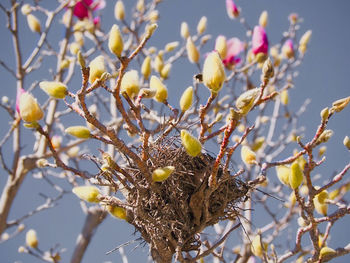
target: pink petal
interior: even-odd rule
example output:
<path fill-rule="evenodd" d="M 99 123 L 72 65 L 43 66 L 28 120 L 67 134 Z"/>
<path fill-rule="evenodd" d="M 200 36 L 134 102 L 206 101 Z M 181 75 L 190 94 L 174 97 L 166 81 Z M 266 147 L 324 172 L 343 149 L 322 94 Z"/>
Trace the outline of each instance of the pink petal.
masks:
<path fill-rule="evenodd" d="M 20 110 L 19 107 L 20 103 L 20 99 L 21 95 L 25 93 L 26 91 L 24 89 L 20 88 L 17 89 L 16 102 L 16 110 L 18 114 L 20 114 Z"/>
<path fill-rule="evenodd" d="M 89 7 L 93 2 L 93 0 L 82 0 L 78 2 L 77 2 L 74 8 L 73 13 L 74 15 L 80 19 L 83 19 L 89 17 Z"/>
<path fill-rule="evenodd" d="M 95 10 L 99 10 L 105 8 L 106 4 L 106 1 L 104 0 L 98 0 L 94 2 L 97 2 L 94 8 L 93 7 L 94 12 Z"/>
<path fill-rule="evenodd" d="M 224 65 L 227 66 L 233 65 L 238 63 L 242 60 L 237 56 L 244 50 L 244 43 L 242 42 L 237 38 L 232 38 L 228 40 L 227 41 L 227 52 L 226 56 L 223 61 Z"/>
<path fill-rule="evenodd" d="M 261 53 L 267 54 L 268 50 L 268 39 L 265 30 L 262 26 L 255 26 L 253 31 L 252 42 L 252 51 L 254 55 Z"/>
<path fill-rule="evenodd" d="M 226 8 L 228 16 L 232 19 L 237 17 L 239 16 L 239 12 L 240 12 L 236 4 L 235 4 L 233 0 L 226 0 Z"/>

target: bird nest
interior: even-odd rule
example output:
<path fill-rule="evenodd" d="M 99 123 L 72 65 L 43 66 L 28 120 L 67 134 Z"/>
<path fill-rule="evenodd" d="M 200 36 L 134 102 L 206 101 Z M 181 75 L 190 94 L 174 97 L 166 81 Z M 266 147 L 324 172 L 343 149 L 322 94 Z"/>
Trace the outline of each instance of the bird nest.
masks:
<path fill-rule="evenodd" d="M 235 219 L 238 214 L 236 210 L 237 204 L 246 198 L 248 190 L 247 184 L 230 175 L 230 171 L 224 172 L 221 166 L 217 174 L 217 186 L 214 190 L 208 186 L 208 181 L 215 159 L 205 152 L 196 157 L 189 156 L 181 145 L 177 138 L 167 138 L 151 145 L 147 165 L 150 171 L 160 167 L 174 166 L 175 170 L 168 179 L 162 182 L 149 183 L 145 175 L 132 166 L 130 174 L 138 184 L 129 194 L 127 201 L 131 208 L 129 221 L 141 234 L 144 240 L 150 244 L 152 256 L 157 262 L 167 262 L 161 253 L 169 252 L 172 256 L 178 248 L 187 252 L 199 249 L 200 243 L 197 235 L 205 228 L 225 219 Z"/>

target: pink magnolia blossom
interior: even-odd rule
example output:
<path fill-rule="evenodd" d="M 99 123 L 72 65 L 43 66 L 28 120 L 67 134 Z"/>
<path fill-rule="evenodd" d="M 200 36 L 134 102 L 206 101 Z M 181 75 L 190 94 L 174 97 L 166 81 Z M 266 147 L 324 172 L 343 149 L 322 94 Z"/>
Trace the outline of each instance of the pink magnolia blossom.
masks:
<path fill-rule="evenodd" d="M 237 18 L 239 15 L 240 11 L 236 4 L 235 4 L 233 0 L 226 0 L 226 8 L 228 16 L 232 19 Z"/>
<path fill-rule="evenodd" d="M 244 43 L 239 40 L 240 39 L 233 37 L 235 38 L 228 39 L 226 43 L 227 47 L 227 52 L 225 57 L 223 60 L 224 65 L 227 67 L 233 66 L 241 61 L 241 58 L 237 56 L 244 50 Z"/>
<path fill-rule="evenodd" d="M 268 52 L 268 39 L 265 30 L 262 26 L 255 26 L 253 31 L 252 42 L 252 53 L 255 55 L 259 53 L 262 53 L 267 54 Z"/>
<path fill-rule="evenodd" d="M 26 92 L 23 88 L 19 88 L 17 89 L 16 100 L 16 110 L 19 115 L 20 113 L 20 107 L 19 109 L 20 102 L 20 98 L 22 94 Z"/>
<path fill-rule="evenodd" d="M 81 0 L 76 3 L 73 10 L 73 14 L 78 18 L 81 20 L 85 18 L 89 18 L 89 12 L 91 11 L 95 11 L 101 9 L 103 9 L 105 6 L 106 5 L 105 0 Z"/>
<path fill-rule="evenodd" d="M 294 45 L 292 39 L 288 39 L 288 41 L 287 39 L 282 47 L 282 53 L 286 59 L 287 58 L 290 59 L 294 57 Z"/>

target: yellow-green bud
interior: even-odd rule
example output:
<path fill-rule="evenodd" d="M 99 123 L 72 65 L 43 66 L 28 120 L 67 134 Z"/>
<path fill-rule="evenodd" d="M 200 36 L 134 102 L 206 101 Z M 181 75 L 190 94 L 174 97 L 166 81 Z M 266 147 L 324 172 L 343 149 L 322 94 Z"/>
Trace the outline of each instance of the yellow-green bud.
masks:
<path fill-rule="evenodd" d="M 149 25 L 146 27 L 146 38 L 150 38 L 153 34 L 156 29 L 157 29 L 158 25 L 155 23 L 153 23 Z"/>
<path fill-rule="evenodd" d="M 143 98 L 153 98 L 155 96 L 156 92 L 156 90 L 149 89 L 143 88 L 140 90 L 140 94 L 141 94 Z"/>
<path fill-rule="evenodd" d="M 254 255 L 258 257 L 263 258 L 264 253 L 267 251 L 268 244 L 264 242 L 262 242 L 261 237 L 259 234 L 257 235 L 256 235 L 252 241 L 251 246 L 251 250 Z"/>
<path fill-rule="evenodd" d="M 274 68 L 272 63 L 269 57 L 264 63 L 262 69 L 263 78 L 264 80 L 268 80 L 274 76 Z"/>
<path fill-rule="evenodd" d="M 290 168 L 284 165 L 279 165 L 281 166 L 276 166 L 276 173 L 278 178 L 282 184 L 289 186 L 289 181 L 291 170 Z"/>
<path fill-rule="evenodd" d="M 111 29 L 109 33 L 108 45 L 110 52 L 111 52 L 117 56 L 120 57 L 123 50 L 124 45 L 123 41 L 119 28 L 116 24 L 114 24 Z"/>
<path fill-rule="evenodd" d="M 184 91 L 180 99 L 180 108 L 182 112 L 184 112 L 188 110 L 191 107 L 193 98 L 193 87 L 191 86 Z"/>
<path fill-rule="evenodd" d="M 185 130 L 181 130 L 181 138 L 182 144 L 184 147 L 186 151 L 190 156 L 195 157 L 201 153 L 202 146 L 198 139 L 197 139 Z"/>
<path fill-rule="evenodd" d="M 145 8 L 144 0 L 138 0 L 136 5 L 136 9 L 140 12 L 142 12 L 140 13 L 144 12 Z"/>
<path fill-rule="evenodd" d="M 169 75 L 172 65 L 169 62 L 167 65 L 166 63 L 160 72 L 160 75 L 162 79 L 167 79 Z"/>
<path fill-rule="evenodd" d="M 61 82 L 55 81 L 43 81 L 39 83 L 40 88 L 50 96 L 57 99 L 64 99 L 67 94 L 67 88 L 65 84 Z"/>
<path fill-rule="evenodd" d="M 29 15 L 32 11 L 32 7 L 28 4 L 24 4 L 21 8 L 21 13 L 24 15 Z"/>
<path fill-rule="evenodd" d="M 34 229 L 30 229 L 26 234 L 26 245 L 32 248 L 37 248 L 38 246 L 38 241 L 36 231 Z"/>
<path fill-rule="evenodd" d="M 117 218 L 122 220 L 126 220 L 127 218 L 127 213 L 125 209 L 121 207 L 108 205 L 107 204 L 106 208 L 109 213 L 113 216 Z"/>
<path fill-rule="evenodd" d="M 90 131 L 87 127 L 83 126 L 72 126 L 65 129 L 65 133 L 66 133 L 81 139 L 86 139 L 90 137 Z"/>
<path fill-rule="evenodd" d="M 74 42 L 69 45 L 69 50 L 72 55 L 77 55 L 77 54 L 80 50 L 80 45 L 78 43 Z"/>
<path fill-rule="evenodd" d="M 219 54 L 222 60 L 223 59 L 226 57 L 227 52 L 227 48 L 226 37 L 222 35 L 219 35 L 216 40 L 215 45 L 215 49 Z"/>
<path fill-rule="evenodd" d="M 320 253 L 320 258 L 323 258 L 329 255 L 331 255 L 337 252 L 333 249 L 326 246 L 326 247 L 321 248 Z"/>
<path fill-rule="evenodd" d="M 40 160 L 39 158 L 36 162 L 37 167 L 42 168 L 47 166 L 48 165 L 48 161 L 46 159 L 42 158 Z"/>
<path fill-rule="evenodd" d="M 121 93 L 126 92 L 127 94 L 130 98 L 134 98 L 138 93 L 140 89 L 140 85 L 139 81 L 138 72 L 135 70 L 131 70 L 125 73 L 121 82 L 121 90 L 120 88 Z"/>
<path fill-rule="evenodd" d="M 253 107 L 255 102 L 258 97 L 260 92 L 259 88 L 255 88 L 247 91 L 240 95 L 236 101 L 236 106 L 239 111 L 242 115 L 246 115 L 252 108 Z"/>
<path fill-rule="evenodd" d="M 289 90 L 285 89 L 280 93 L 281 98 L 281 102 L 283 105 L 287 105 L 289 102 L 289 96 L 288 91 Z"/>
<path fill-rule="evenodd" d="M 191 37 L 188 37 L 187 40 L 186 45 L 186 49 L 188 58 L 191 63 L 198 63 L 200 57 L 199 52 L 193 41 Z"/>
<path fill-rule="evenodd" d="M 344 146 L 346 146 L 349 151 L 350 149 L 350 138 L 347 136 L 345 136 L 343 142 Z"/>
<path fill-rule="evenodd" d="M 89 65 L 90 70 L 89 81 L 91 84 L 96 80 L 100 79 L 103 73 L 106 72 L 104 57 L 101 55 L 91 61 Z"/>
<path fill-rule="evenodd" d="M 331 137 L 333 135 L 333 131 L 331 130 L 324 130 L 317 140 L 316 143 L 316 145 L 318 145 L 322 143 L 326 143 Z"/>
<path fill-rule="evenodd" d="M 167 167 L 158 168 L 153 171 L 152 176 L 152 180 L 155 182 L 160 182 L 164 181 L 174 172 L 175 168 L 174 166 L 165 166 Z"/>
<path fill-rule="evenodd" d="M 302 227 L 304 227 L 308 225 L 306 221 L 301 217 L 298 217 L 297 221 L 299 226 Z"/>
<path fill-rule="evenodd" d="M 27 22 L 29 27 L 32 32 L 35 32 L 40 33 L 41 31 L 41 26 L 39 21 L 34 15 L 30 14 L 28 14 L 27 17 Z"/>
<path fill-rule="evenodd" d="M 244 163 L 248 166 L 254 164 L 256 164 L 256 156 L 255 152 L 252 151 L 248 146 L 244 145 L 241 149 L 241 158 Z"/>
<path fill-rule="evenodd" d="M 255 152 L 259 150 L 261 148 L 265 141 L 265 137 L 259 137 L 257 138 L 256 138 L 252 146 L 252 150 Z"/>
<path fill-rule="evenodd" d="M 332 110 L 337 111 L 335 112 L 339 112 L 343 110 L 350 102 L 350 95 L 349 97 L 343 98 L 336 101 L 332 103 Z"/>
<path fill-rule="evenodd" d="M 323 122 L 326 121 L 329 115 L 329 111 L 328 107 L 327 107 L 323 109 L 320 113 L 321 118 Z"/>
<path fill-rule="evenodd" d="M 166 43 L 165 50 L 165 51 L 169 52 L 173 51 L 177 46 L 178 48 L 179 42 L 177 41 L 173 42 L 171 42 L 167 44 Z"/>
<path fill-rule="evenodd" d="M 204 15 L 199 21 L 197 27 L 197 31 L 198 35 L 200 35 L 204 33 L 206 29 L 207 23 L 207 19 Z"/>
<path fill-rule="evenodd" d="M 86 64 L 84 56 L 83 56 L 81 51 L 79 50 L 77 53 L 77 59 L 79 64 L 81 68 L 85 68 L 86 66 Z"/>
<path fill-rule="evenodd" d="M 36 122 L 42 119 L 44 115 L 44 114 L 37 101 L 30 93 L 26 92 L 20 96 L 19 103 L 19 110 L 21 118 L 26 122 Z"/>
<path fill-rule="evenodd" d="M 148 55 L 144 60 L 141 67 L 141 72 L 146 80 L 148 79 L 151 73 L 151 59 Z"/>
<path fill-rule="evenodd" d="M 226 78 L 224 67 L 224 66 L 221 59 L 219 54 L 215 51 L 214 51 L 210 53 L 209 53 L 204 62 L 203 70 L 202 74 L 203 78 L 203 83 L 210 89 L 212 93 L 218 93 L 221 89 Z"/>
<path fill-rule="evenodd" d="M 296 161 L 294 162 L 293 162 L 290 168 L 291 171 L 289 175 L 289 183 L 291 188 L 293 189 L 297 189 L 303 181 L 303 172 L 301 168 L 300 167 L 299 163 Z"/>
<path fill-rule="evenodd" d="M 268 13 L 265 9 L 261 14 L 259 18 L 259 25 L 265 28 L 267 26 L 268 20 Z"/>
<path fill-rule="evenodd" d="M 164 66 L 164 64 L 163 59 L 161 54 L 159 54 L 155 57 L 154 64 L 155 65 L 153 65 L 156 72 L 160 73 L 162 69 Z"/>
<path fill-rule="evenodd" d="M 156 92 L 154 99 L 159 102 L 163 103 L 167 100 L 168 94 L 167 88 L 166 87 L 157 76 L 151 76 L 150 83 L 150 89 L 155 90 Z"/>
<path fill-rule="evenodd" d="M 313 31 L 310 30 L 306 31 L 300 39 L 299 44 L 299 52 L 303 54 L 306 52 L 308 43 L 310 40 L 312 33 L 312 32 Z"/>
<path fill-rule="evenodd" d="M 187 39 L 190 36 L 188 24 L 186 22 L 182 22 L 181 25 L 181 29 L 180 31 L 182 32 L 180 32 L 183 39 Z"/>
<path fill-rule="evenodd" d="M 88 202 L 97 203 L 99 202 L 98 196 L 100 195 L 99 189 L 97 187 L 91 186 L 77 186 L 79 187 L 74 187 L 72 190 L 73 193 L 81 199 Z"/>
<path fill-rule="evenodd" d="M 115 5 L 114 12 L 115 18 L 118 20 L 124 20 L 125 16 L 125 10 L 123 2 L 120 0 L 118 0 Z"/>

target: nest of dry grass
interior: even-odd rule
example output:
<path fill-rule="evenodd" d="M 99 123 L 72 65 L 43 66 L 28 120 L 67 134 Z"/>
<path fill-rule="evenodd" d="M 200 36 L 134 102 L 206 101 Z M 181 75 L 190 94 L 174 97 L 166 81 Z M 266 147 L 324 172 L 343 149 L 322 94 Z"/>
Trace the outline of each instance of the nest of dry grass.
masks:
<path fill-rule="evenodd" d="M 208 189 L 208 181 L 215 158 L 205 153 L 197 157 L 192 157 L 187 154 L 181 145 L 178 138 L 169 138 L 150 146 L 151 150 L 147 162 L 150 171 L 160 167 L 171 165 L 176 168 L 175 172 L 165 181 L 150 184 L 142 173 L 133 167 L 131 175 L 138 183 L 139 187 L 133 189 L 127 198 L 128 203 L 132 209 L 129 223 L 133 224 L 141 234 L 144 240 L 150 244 L 153 258 L 163 258 L 159 253 L 168 252 L 172 255 L 180 245 L 182 251 L 190 251 L 197 250 L 200 245 L 197 234 L 205 228 L 214 224 L 221 220 L 236 218 L 238 213 L 236 211 L 237 203 L 246 197 L 248 190 L 248 185 L 228 173 L 224 174 L 221 166 L 218 172 L 218 184 L 215 190 Z M 168 260 L 155 260 L 165 262 Z"/>

